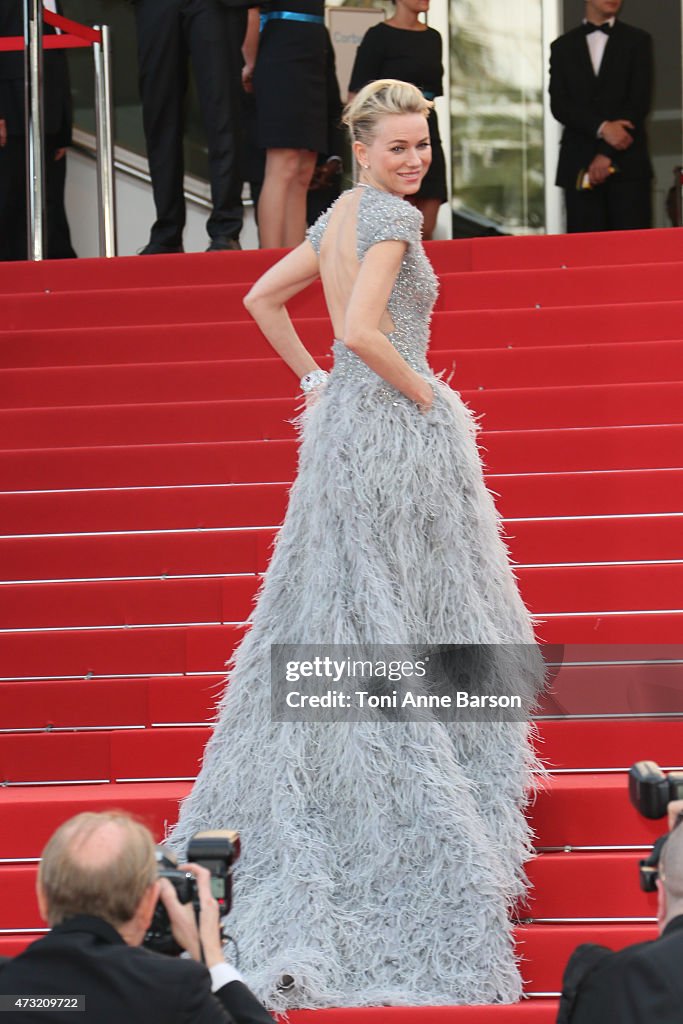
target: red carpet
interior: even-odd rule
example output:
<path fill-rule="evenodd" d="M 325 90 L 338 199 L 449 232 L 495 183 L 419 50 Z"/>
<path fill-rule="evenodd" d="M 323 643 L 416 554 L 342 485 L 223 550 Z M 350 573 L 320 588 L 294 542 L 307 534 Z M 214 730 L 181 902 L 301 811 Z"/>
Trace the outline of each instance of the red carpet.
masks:
<path fill-rule="evenodd" d="M 4 266 L 0 355 L 0 773 L 0 954 L 17 952 L 41 926 L 33 896 L 36 859 L 48 835 L 66 817 L 84 808 L 124 807 L 141 815 L 159 835 L 196 773 L 226 660 L 239 637 L 283 511 L 295 466 L 295 381 L 247 319 L 240 302 L 246 287 L 278 254 L 251 252 Z M 433 325 L 432 361 L 482 419 L 482 455 L 526 602 L 539 621 L 538 634 L 564 660 L 538 722 L 538 746 L 553 774 L 530 811 L 539 851 L 528 869 L 534 888 L 528 905 L 519 908 L 518 940 L 529 1001 L 510 1007 L 337 1010 L 293 1013 L 294 1024 L 321 1019 L 328 1024 L 456 1024 L 547 1024 L 554 1020 L 563 964 L 578 941 L 594 940 L 616 947 L 653 935 L 654 902 L 638 889 L 636 863 L 664 826 L 640 818 L 627 802 L 625 771 L 638 758 L 678 767 L 683 709 L 683 338 L 683 233 L 671 230 L 613 235 L 478 240 L 429 246 L 443 286 Z M 318 287 L 291 304 L 301 335 L 324 363 L 331 335 Z"/>

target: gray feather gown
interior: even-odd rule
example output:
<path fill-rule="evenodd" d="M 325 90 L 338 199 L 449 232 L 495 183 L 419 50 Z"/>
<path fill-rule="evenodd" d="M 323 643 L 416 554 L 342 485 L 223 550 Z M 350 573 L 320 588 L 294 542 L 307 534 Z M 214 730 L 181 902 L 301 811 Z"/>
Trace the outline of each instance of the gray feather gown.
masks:
<path fill-rule="evenodd" d="M 334 368 L 320 400 L 302 416 L 299 471 L 247 635 L 236 652 L 199 778 L 183 805 L 169 842 L 183 853 L 190 835 L 204 827 L 233 827 L 241 832 L 243 853 L 235 874 L 235 901 L 228 927 L 240 946 L 240 967 L 250 985 L 270 1008 L 516 1001 L 522 989 L 512 946 L 509 912 L 524 891 L 523 864 L 531 848 L 523 808 L 535 763 L 526 722 L 367 721 L 352 723 L 271 721 L 271 643 L 379 644 L 383 643 L 532 644 L 532 621 L 519 595 L 492 499 L 484 484 L 473 416 L 456 393 L 434 377 L 426 362 L 430 316 L 438 285 L 420 242 L 421 214 L 405 200 L 369 187 L 360 197 L 357 238 L 359 260 L 374 243 L 394 238 L 408 242 L 407 250 L 387 307 L 396 328 L 389 337 L 404 358 L 435 385 L 435 402 L 426 416 L 336 340 Z M 513 658 L 504 681 L 513 690 L 527 684 Z M 308 233 L 317 252 L 330 211 Z"/>

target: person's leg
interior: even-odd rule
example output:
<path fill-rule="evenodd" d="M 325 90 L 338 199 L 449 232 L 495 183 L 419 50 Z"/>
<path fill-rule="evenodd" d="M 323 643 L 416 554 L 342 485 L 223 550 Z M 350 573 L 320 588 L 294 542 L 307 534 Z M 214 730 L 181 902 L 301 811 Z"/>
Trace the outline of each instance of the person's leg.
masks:
<path fill-rule="evenodd" d="M 54 144 L 54 139 L 47 137 L 45 147 L 47 227 L 47 255 L 49 259 L 76 258 L 76 254 L 71 243 L 70 231 L 65 209 L 64 198 L 66 175 L 66 154 Z M 61 158 L 55 159 L 58 152 L 62 153 Z"/>
<path fill-rule="evenodd" d="M 262 248 L 294 247 L 304 240 L 306 225 L 306 196 L 315 166 L 316 154 L 306 150 L 284 149 L 271 149 L 267 151 L 265 178 L 259 199 L 258 214 L 260 244 Z"/>
<path fill-rule="evenodd" d="M 25 158 L 25 140 L 23 136 L 9 135 L 5 147 L 0 148 L 0 261 L 27 259 L 26 181 Z"/>
<path fill-rule="evenodd" d="M 423 239 L 426 241 L 431 240 L 435 229 L 441 202 L 439 199 L 427 198 L 422 199 L 409 197 L 412 204 L 420 210 L 423 216 Z"/>
<path fill-rule="evenodd" d="M 567 218 L 567 233 L 596 232 L 609 230 L 606 190 L 609 183 L 596 188 L 587 190 L 565 189 L 565 194 Z"/>
<path fill-rule="evenodd" d="M 184 21 L 202 116 L 207 138 L 213 209 L 206 226 L 211 240 L 238 240 L 243 222 L 241 157 L 243 148 L 241 107 L 242 101 L 241 69 L 243 62 L 241 52 L 247 18 L 246 10 L 230 10 L 212 0 L 185 0 Z"/>
<path fill-rule="evenodd" d="M 618 176 L 614 176 L 607 184 L 607 189 L 609 229 L 614 230 L 634 230 L 651 228 L 652 222 L 651 183 L 648 179 L 640 180 L 619 180 Z"/>
<path fill-rule="evenodd" d="M 183 152 L 183 111 L 187 82 L 187 53 L 181 30 L 181 0 L 139 0 L 135 5 L 138 45 L 139 84 L 148 157 L 157 218 L 151 230 L 150 248 L 177 250 L 182 247 L 182 235 L 185 222 L 185 208 L 183 188 L 184 165 Z"/>

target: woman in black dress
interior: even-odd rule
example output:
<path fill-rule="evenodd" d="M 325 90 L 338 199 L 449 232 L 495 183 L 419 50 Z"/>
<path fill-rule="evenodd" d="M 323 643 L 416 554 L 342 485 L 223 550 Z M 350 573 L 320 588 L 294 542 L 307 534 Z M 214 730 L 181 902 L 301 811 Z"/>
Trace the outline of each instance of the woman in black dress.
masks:
<path fill-rule="evenodd" d="M 393 17 L 370 28 L 366 33 L 358 49 L 348 91 L 352 97 L 367 83 L 377 79 L 392 78 L 409 82 L 417 86 L 428 100 L 443 95 L 442 40 L 440 34 L 420 21 L 418 15 L 429 10 L 429 0 L 395 0 L 396 12 Z M 445 160 L 435 113 L 432 109 L 429 119 L 432 162 L 418 193 L 409 199 L 422 211 L 424 222 L 423 237 L 427 240 L 432 237 L 440 205 L 447 200 Z"/>
<path fill-rule="evenodd" d="M 326 152 L 328 147 L 327 72 L 327 36 L 324 23 L 324 0 L 272 0 L 261 5 L 261 29 L 253 78 L 257 126 L 257 145 L 266 151 L 265 176 L 258 203 L 258 218 L 261 247 L 294 247 L 303 241 L 306 228 L 306 196 L 319 152 Z"/>

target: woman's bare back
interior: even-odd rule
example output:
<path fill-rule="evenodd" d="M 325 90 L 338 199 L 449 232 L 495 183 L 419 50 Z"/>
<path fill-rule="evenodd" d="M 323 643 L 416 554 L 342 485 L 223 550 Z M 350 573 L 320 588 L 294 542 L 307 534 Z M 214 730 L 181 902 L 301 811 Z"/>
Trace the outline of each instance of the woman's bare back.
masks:
<path fill-rule="evenodd" d="M 343 339 L 347 311 L 361 266 L 358 256 L 358 219 L 363 187 L 357 187 L 339 198 L 331 212 L 320 247 L 319 265 L 322 284 L 326 302 L 336 338 Z M 379 324 L 379 328 L 385 335 L 394 330 L 394 324 L 386 309 Z"/>

